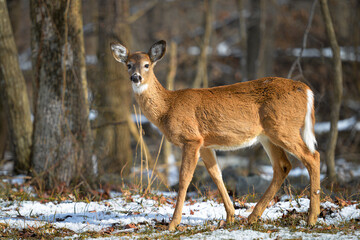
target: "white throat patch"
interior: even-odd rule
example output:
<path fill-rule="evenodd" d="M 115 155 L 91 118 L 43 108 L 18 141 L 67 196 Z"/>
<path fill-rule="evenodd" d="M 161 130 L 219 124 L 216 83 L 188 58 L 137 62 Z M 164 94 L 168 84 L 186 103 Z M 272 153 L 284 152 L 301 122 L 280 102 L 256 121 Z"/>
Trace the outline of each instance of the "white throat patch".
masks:
<path fill-rule="evenodd" d="M 134 93 L 139 94 L 143 93 L 146 89 L 147 91 L 148 85 L 149 84 L 134 83 L 133 81 L 132 86 Z"/>

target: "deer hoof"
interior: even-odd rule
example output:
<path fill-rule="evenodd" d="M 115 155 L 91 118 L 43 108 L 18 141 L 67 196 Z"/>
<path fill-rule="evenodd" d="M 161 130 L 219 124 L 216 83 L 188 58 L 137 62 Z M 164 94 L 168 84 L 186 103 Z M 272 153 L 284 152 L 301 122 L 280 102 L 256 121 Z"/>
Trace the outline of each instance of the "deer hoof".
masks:
<path fill-rule="evenodd" d="M 250 214 L 248 218 L 248 223 L 251 224 L 256 223 L 258 221 L 259 217 L 259 216 L 254 215 L 256 214 Z"/>
<path fill-rule="evenodd" d="M 168 227 L 168 230 L 171 231 L 175 231 L 176 227 L 176 224 L 172 222 L 171 221 Z"/>
<path fill-rule="evenodd" d="M 230 224 L 234 223 L 234 215 L 228 215 L 226 221 L 226 222 Z"/>

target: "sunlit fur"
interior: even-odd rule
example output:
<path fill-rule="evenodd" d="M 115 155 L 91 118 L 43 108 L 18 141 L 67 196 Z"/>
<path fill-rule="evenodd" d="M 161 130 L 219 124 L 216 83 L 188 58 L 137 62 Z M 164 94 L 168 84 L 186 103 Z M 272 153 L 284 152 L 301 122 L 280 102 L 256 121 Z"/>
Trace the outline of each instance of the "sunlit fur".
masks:
<path fill-rule="evenodd" d="M 314 100 L 313 93 L 309 88 L 307 91 L 307 114 L 306 112 L 304 127 L 302 131 L 302 137 L 305 143 L 311 152 L 312 153 L 314 153 L 316 149 L 315 149 L 317 142 L 314 133 L 313 126 L 313 122 L 314 120 L 312 116 L 313 114 L 313 110 Z"/>
<path fill-rule="evenodd" d="M 161 59 L 165 52 L 166 46 L 165 41 L 159 41 L 153 45 L 147 53 L 141 52 L 130 53 L 126 56 L 118 56 L 113 52 L 114 57 L 120 62 L 126 58 L 125 64 L 132 64 L 129 74 L 139 73 L 142 77 L 141 83 L 134 88 L 135 98 L 141 108 L 144 115 L 163 132 L 167 139 L 182 149 L 182 160 L 179 178 L 179 188 L 176 206 L 173 217 L 169 225 L 169 230 L 173 230 L 180 222 L 187 189 L 193 176 L 199 157 L 199 153 L 210 175 L 217 186 L 224 203 L 227 214 L 227 222 L 233 222 L 235 210 L 222 179 L 221 173 L 216 160 L 214 149 L 229 150 L 250 146 L 258 142 L 262 144 L 271 160 L 274 172 L 273 179 L 270 185 L 248 218 L 249 223 L 255 223 L 260 217 L 281 186 L 291 169 L 291 164 L 287 157 L 286 152 L 290 153 L 298 158 L 308 170 L 310 178 L 310 195 L 311 201 L 308 220 L 309 225 L 315 224 L 320 210 L 320 155 L 315 149 L 316 142 L 313 130 L 315 120 L 313 106 L 313 96 L 309 87 L 304 83 L 283 78 L 270 77 L 218 87 L 199 89 L 187 89 L 172 91 L 165 89 L 158 81 L 153 71 L 156 62 Z M 145 71 L 144 62 L 151 62 L 149 68 Z"/>

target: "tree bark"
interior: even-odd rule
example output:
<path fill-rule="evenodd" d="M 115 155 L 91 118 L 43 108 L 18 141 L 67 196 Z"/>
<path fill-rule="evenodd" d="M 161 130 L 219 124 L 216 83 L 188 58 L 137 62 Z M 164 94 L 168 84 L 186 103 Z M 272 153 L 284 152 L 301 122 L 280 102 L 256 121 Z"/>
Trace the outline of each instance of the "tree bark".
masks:
<path fill-rule="evenodd" d="M 261 77 L 270 76 L 273 74 L 274 58 L 275 55 L 273 50 L 277 48 L 274 47 L 275 37 L 275 31 L 277 23 L 277 9 L 278 9 L 276 0 L 270 0 L 265 1 L 261 1 L 260 32 L 261 37 L 258 60 L 257 73 L 256 79 Z"/>
<path fill-rule="evenodd" d="M 267 13 L 266 9 L 267 7 L 267 1 L 265 0 L 260 0 L 260 4 L 259 15 L 260 13 L 259 20 L 259 38 L 258 55 L 255 64 L 255 78 L 258 78 L 266 76 L 265 75 L 266 62 L 264 61 L 265 59 L 265 54 L 267 42 L 269 38 L 270 37 L 266 35 Z"/>
<path fill-rule="evenodd" d="M 242 75 L 242 81 L 246 81 L 248 80 L 247 71 L 247 37 L 248 39 L 247 32 L 247 25 L 246 21 L 245 12 L 244 0 L 238 0 L 237 3 L 238 10 L 239 16 L 239 25 L 240 41 L 240 45 L 242 53 L 242 55 L 240 63 Z"/>
<path fill-rule="evenodd" d="M 253 0 L 251 1 L 250 2 L 250 8 L 251 14 L 249 18 L 247 33 L 248 31 L 247 48 L 247 72 L 248 80 L 252 80 L 256 78 L 257 67 L 257 63 L 259 54 L 260 40 L 260 25 L 261 5 L 261 1 L 264 1 L 262 0 Z"/>
<path fill-rule="evenodd" d="M 126 123 L 130 115 L 131 95 L 129 76 L 125 68 L 113 59 L 110 49 L 110 43 L 116 41 L 121 43 L 130 48 L 131 38 L 131 30 L 127 20 L 129 16 L 129 1 L 122 1 L 111 0 L 104 2 L 99 0 L 99 31 L 98 54 L 101 78 L 98 84 L 96 96 L 96 106 L 98 113 L 98 125 L 105 124 L 111 122 L 122 122 Z M 102 173 L 114 173 L 118 174 L 122 173 L 124 177 L 128 175 L 132 166 L 132 153 L 130 143 L 130 132 L 127 124 L 121 124 L 117 125 L 108 125 L 97 130 L 95 144 L 96 148 L 96 155 L 98 156 Z"/>
<path fill-rule="evenodd" d="M 87 100 L 87 90 L 86 73 L 81 11 L 81 0 L 71 0 L 53 1 L 49 0 L 41 1 L 34 0 L 30 2 L 32 25 L 32 35 L 33 69 L 35 82 L 38 89 L 36 104 L 33 157 L 34 175 L 40 175 L 45 187 L 52 188 L 61 183 L 65 183 L 67 187 L 71 183 L 77 183 L 84 178 L 91 184 L 94 180 L 94 166 L 91 159 L 92 153 L 91 149 L 92 141 L 89 120 L 89 108 Z"/>
<path fill-rule="evenodd" d="M 168 71 L 166 84 L 168 90 L 174 90 L 174 83 L 176 74 L 177 66 L 177 44 L 176 42 L 172 40 L 170 44 L 170 58 Z M 163 157 L 165 165 L 165 170 L 166 180 L 169 178 L 169 174 L 168 170 L 169 166 L 169 158 L 171 157 L 172 153 L 172 144 L 166 139 L 164 140 L 163 153 Z M 168 185 L 168 181 L 167 180 L 164 185 Z"/>
<path fill-rule="evenodd" d="M 214 16 L 214 9 L 216 1 L 217 0 L 205 0 L 205 7 L 206 11 L 205 20 L 205 31 L 203 41 L 201 46 L 201 50 L 200 55 L 198 60 L 196 77 L 195 78 L 193 85 L 194 88 L 200 88 L 202 82 L 204 89 L 208 87 L 207 63 L 207 55 L 210 44 L 211 35 L 212 31 L 212 27 Z"/>
<path fill-rule="evenodd" d="M 29 170 L 30 166 L 30 156 L 32 140 L 31 139 L 33 127 L 32 126 L 29 100 L 25 81 L 21 72 L 18 60 L 18 55 L 12 31 L 6 4 L 6 0 L 0 0 L 0 92 L 5 108 L 12 141 L 15 151 L 16 156 L 15 169 L 19 172 L 25 172 Z"/>
<path fill-rule="evenodd" d="M 341 104 L 343 89 L 342 69 L 342 65 L 340 55 L 340 49 L 336 37 L 335 33 L 327 2 L 327 0 L 320 0 L 321 9 L 327 35 L 330 41 L 331 48 L 333 53 L 334 81 L 334 87 L 332 108 L 331 115 L 331 124 L 329 140 L 327 146 L 326 153 L 327 175 L 329 182 L 336 182 L 335 159 L 335 152 L 338 134 L 338 130 L 337 125 L 339 119 L 339 115 Z"/>

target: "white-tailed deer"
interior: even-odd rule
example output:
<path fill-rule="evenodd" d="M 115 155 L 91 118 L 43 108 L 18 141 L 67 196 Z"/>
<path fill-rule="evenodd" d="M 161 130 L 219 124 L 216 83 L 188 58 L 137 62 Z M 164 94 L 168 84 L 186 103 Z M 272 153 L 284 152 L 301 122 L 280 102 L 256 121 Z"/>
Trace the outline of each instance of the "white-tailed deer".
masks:
<path fill-rule="evenodd" d="M 320 210 L 320 164 L 319 153 L 315 150 L 316 142 L 313 129 L 315 120 L 314 113 L 313 93 L 308 86 L 300 82 L 282 78 L 270 77 L 224 86 L 202 89 L 188 89 L 173 91 L 166 90 L 158 81 L 153 71 L 154 65 L 165 55 L 166 41 L 159 41 L 152 46 L 148 52 L 136 52 L 131 54 L 127 48 L 118 43 L 111 44 L 112 53 L 116 60 L 127 65 L 135 97 L 145 116 L 162 131 L 168 140 L 182 149 L 182 160 L 179 179 L 179 188 L 176 205 L 172 220 L 169 225 L 169 230 L 174 230 L 181 220 L 183 206 L 188 186 L 192 177 L 200 155 L 209 173 L 216 184 L 223 200 L 227 214 L 227 222 L 233 223 L 235 210 L 223 182 L 221 172 L 218 166 L 214 150 L 231 150 L 250 146 L 259 142 L 263 145 L 271 161 L 274 173 L 272 182 L 248 218 L 249 223 L 256 222 L 278 190 L 291 169 L 291 165 L 285 152 L 289 152 L 298 158 L 306 167 L 309 173 L 311 185 L 310 189 L 311 201 L 308 220 L 309 225 L 315 224 Z"/>

